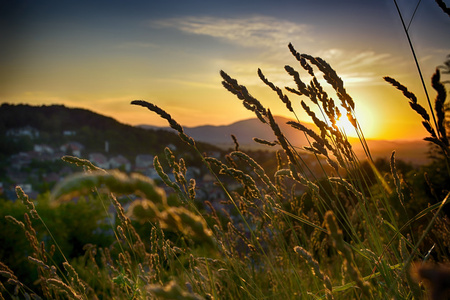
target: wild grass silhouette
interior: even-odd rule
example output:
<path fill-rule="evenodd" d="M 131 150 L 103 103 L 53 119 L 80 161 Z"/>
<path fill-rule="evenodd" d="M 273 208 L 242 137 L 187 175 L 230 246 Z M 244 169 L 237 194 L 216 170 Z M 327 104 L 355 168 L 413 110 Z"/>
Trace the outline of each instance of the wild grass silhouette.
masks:
<path fill-rule="evenodd" d="M 1 291 L 2 298 L 93 299 L 340 299 L 348 298 L 363 299 L 421 299 L 427 293 L 434 297 L 443 297 L 445 285 L 437 284 L 436 278 L 448 279 L 445 269 L 433 267 L 432 262 L 448 263 L 450 251 L 450 220 L 441 212 L 449 197 L 448 191 L 435 192 L 440 198 L 433 202 L 417 197 L 405 174 L 399 173 L 394 151 L 390 161 L 390 172 L 378 171 L 354 112 L 355 102 L 345 89 L 343 81 L 325 60 L 298 52 L 289 44 L 289 50 L 297 61 L 300 71 L 290 66 L 284 67 L 295 85 L 284 90 L 275 85 L 258 69 L 258 76 L 280 99 L 296 119 L 296 114 L 292 107 L 292 97 L 301 97 L 301 105 L 317 127 L 317 132 L 307 128 L 298 120 L 289 124 L 307 137 L 309 144 L 300 149 L 296 148 L 284 136 L 270 111 L 234 78 L 222 70 L 223 85 L 265 124 L 273 130 L 277 139 L 274 143 L 256 138 L 256 142 L 271 146 L 278 144 L 282 148 L 273 156 L 278 165 L 275 174 L 269 174 L 250 156 L 239 150 L 238 141 L 234 138 L 236 148 L 222 160 L 207 156 L 198 149 L 195 142 L 167 112 L 155 105 L 142 100 L 134 100 L 132 104 L 144 107 L 164 118 L 186 144 L 194 149 L 226 195 L 227 210 L 219 211 L 209 202 L 202 203 L 197 199 L 195 179 L 187 180 L 187 164 L 166 147 L 165 157 L 155 157 L 154 166 L 165 185 L 172 190 L 173 199 L 168 202 L 166 193 L 150 179 L 138 174 L 125 174 L 115 170 L 102 170 L 88 161 L 74 157 L 63 157 L 65 161 L 83 167 L 84 171 L 67 178 L 52 191 L 51 200 L 54 206 L 82 197 L 99 199 L 110 218 L 110 227 L 116 239 L 109 247 L 86 245 L 84 257 L 64 258 L 62 264 L 55 263 L 53 256 L 61 250 L 34 204 L 18 186 L 16 195 L 28 209 L 23 221 L 8 215 L 8 220 L 23 231 L 30 245 L 28 260 L 37 270 L 37 286 L 29 286 L 23 283 L 7 265 L 0 263 Z M 384 78 L 405 95 L 430 135 L 426 140 L 438 146 L 449 176 L 449 147 L 444 110 L 446 92 L 437 70 L 431 81 L 438 95 L 431 116 L 408 89 L 391 77 Z M 337 125 L 337 120 L 342 117 L 338 107 L 342 107 L 356 131 L 365 150 L 365 158 L 357 157 L 342 128 Z M 314 154 L 323 174 L 312 172 L 304 157 L 304 151 Z M 36 223 L 44 223 L 49 238 L 41 242 L 35 229 Z M 136 220 L 149 228 L 149 235 L 141 236 L 133 225 Z M 328 94 L 320 82 L 320 74 L 335 93 Z M 229 189 L 226 182 L 232 178 L 241 188 Z M 126 210 L 121 203 L 123 197 L 133 200 Z M 163 169 L 160 159 L 166 160 L 170 170 Z M 411 205 L 424 204 L 413 213 Z M 309 76 L 309 83 L 302 80 L 303 76 Z M 112 216 L 108 207 L 115 208 Z"/>

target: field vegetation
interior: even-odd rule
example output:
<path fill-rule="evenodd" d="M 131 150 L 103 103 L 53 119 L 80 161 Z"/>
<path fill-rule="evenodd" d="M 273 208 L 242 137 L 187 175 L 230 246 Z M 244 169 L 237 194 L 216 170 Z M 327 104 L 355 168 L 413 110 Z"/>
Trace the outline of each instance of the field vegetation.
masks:
<path fill-rule="evenodd" d="M 450 222 L 448 210 L 450 173 L 450 153 L 444 106 L 447 94 L 438 67 L 431 80 L 435 93 L 434 103 L 427 110 L 411 91 L 393 78 L 385 77 L 386 81 L 403 94 L 430 135 L 425 139 L 432 145 L 433 162 L 416 170 L 397 161 L 394 150 L 388 162 L 373 161 L 354 111 L 356 103 L 347 92 L 342 80 L 328 63 L 321 58 L 298 53 L 292 44 L 288 48 L 298 63 L 297 67 L 285 66 L 286 72 L 292 77 L 293 86 L 280 89 L 258 69 L 258 76 L 280 99 L 296 119 L 291 101 L 298 101 L 317 127 L 316 132 L 295 121 L 288 123 L 309 139 L 303 150 L 293 147 L 280 130 L 270 111 L 234 78 L 222 70 L 223 85 L 275 133 L 277 141 L 254 140 L 269 147 L 278 145 L 282 148 L 272 157 L 277 163 L 277 171 L 268 173 L 252 157 L 241 151 L 237 139 L 235 149 L 222 159 L 207 156 L 198 149 L 196 143 L 168 113 L 154 104 L 135 99 L 132 104 L 144 107 L 166 119 L 184 143 L 196 153 L 227 197 L 221 209 L 209 202 L 199 202 L 196 197 L 196 180 L 185 177 L 189 165 L 168 148 L 154 160 L 154 167 L 171 192 L 167 193 L 150 179 L 140 174 L 126 174 L 116 170 L 102 170 L 86 160 L 71 156 L 62 157 L 64 161 L 79 166 L 80 172 L 67 178 L 53 189 L 51 194 L 32 200 L 17 186 L 18 203 L 2 203 L 2 257 L 9 260 L 0 263 L 1 298 L 56 299 L 424 299 L 446 299 L 449 295 Z M 348 118 L 354 127 L 365 150 L 364 159 L 355 155 L 344 131 L 338 124 L 339 118 Z M 323 171 L 321 177 L 312 172 L 302 158 L 304 150 L 314 154 Z M 231 178 L 240 187 L 230 189 L 228 183 Z"/>

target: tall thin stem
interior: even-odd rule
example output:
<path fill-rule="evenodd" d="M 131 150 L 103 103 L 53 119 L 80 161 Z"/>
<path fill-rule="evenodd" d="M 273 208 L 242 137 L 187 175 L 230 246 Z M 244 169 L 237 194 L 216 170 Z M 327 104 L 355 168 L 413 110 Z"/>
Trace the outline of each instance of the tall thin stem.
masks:
<path fill-rule="evenodd" d="M 436 128 L 437 128 L 437 124 L 434 112 L 428 93 L 419 64 L 418 60 L 416 56 L 415 51 L 406 26 L 396 0 L 393 0 L 397 10 L 408 41 L 410 48 L 412 52 L 415 63 L 423 86 L 430 109 L 433 120 Z"/>
<path fill-rule="evenodd" d="M 413 13 L 413 15 L 412 15 L 407 27 L 406 30 L 409 31 L 410 26 L 413 20 L 416 13 L 421 2 L 421 0 L 419 0 Z"/>

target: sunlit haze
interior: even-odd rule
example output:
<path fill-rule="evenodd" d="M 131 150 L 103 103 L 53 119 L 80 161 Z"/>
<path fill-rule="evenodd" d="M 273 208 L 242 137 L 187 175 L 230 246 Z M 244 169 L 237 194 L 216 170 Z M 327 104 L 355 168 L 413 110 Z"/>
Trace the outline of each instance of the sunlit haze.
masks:
<path fill-rule="evenodd" d="M 131 100 L 140 99 L 154 103 L 168 112 L 182 125 L 191 127 L 205 124 L 224 125 L 255 116 L 242 106 L 242 102 L 222 87 L 219 71 L 223 70 L 242 84 L 274 114 L 294 118 L 277 97 L 257 76 L 257 69 L 261 68 L 267 78 L 281 88 L 296 86 L 284 69 L 287 63 L 300 71 L 300 67 L 287 48 L 289 41 L 300 52 L 324 58 L 343 79 L 347 90 L 356 103 L 356 114 L 366 138 L 385 139 L 420 139 L 426 136 L 420 117 L 410 109 L 407 99 L 398 91 L 384 81 L 383 76 L 394 77 L 416 94 L 421 104 L 428 107 L 409 45 L 393 1 L 169 1 L 30 1 L 0 1 L 0 102 L 40 105 L 63 104 L 69 107 L 85 108 L 114 118 L 121 122 L 133 125 L 144 124 L 166 126 L 166 122 L 147 110 L 130 104 Z M 443 63 L 450 52 L 450 19 L 434 1 L 422 1 L 414 14 L 418 1 L 400 0 L 398 2 L 409 31 L 425 80 L 428 85 L 435 68 Z M 310 101 L 287 92 L 302 122 L 311 122 L 300 106 L 300 100 Z M 436 97 L 434 91 L 428 86 L 431 98 Z"/>

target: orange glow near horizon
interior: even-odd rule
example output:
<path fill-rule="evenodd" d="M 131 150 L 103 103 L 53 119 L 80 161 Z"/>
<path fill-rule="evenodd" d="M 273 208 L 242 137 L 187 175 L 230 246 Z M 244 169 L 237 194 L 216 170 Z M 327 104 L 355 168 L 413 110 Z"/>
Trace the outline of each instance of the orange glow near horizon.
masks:
<path fill-rule="evenodd" d="M 89 95 L 78 97 L 72 101 L 63 101 L 57 98 L 50 101 L 32 101 L 25 97 L 20 103 L 26 103 L 32 105 L 45 105 L 62 104 L 71 108 L 84 108 L 115 119 L 120 122 L 134 126 L 144 124 L 162 127 L 168 127 L 167 122 L 156 114 L 144 108 L 130 105 L 131 100 L 140 99 L 154 103 L 170 114 L 177 122 L 186 127 L 193 127 L 205 125 L 224 126 L 244 119 L 255 118 L 254 114 L 243 107 L 240 100 L 217 84 L 218 88 L 205 88 L 200 92 L 193 90 L 169 90 L 156 93 L 150 96 L 138 96 L 137 93 L 119 97 L 100 97 L 95 101 L 87 101 L 82 99 L 90 99 Z M 395 89 L 387 85 L 388 92 L 381 95 L 376 95 L 372 92 L 365 93 L 354 91 L 350 91 L 355 97 L 355 113 L 357 120 L 365 139 L 384 140 L 420 140 L 427 136 L 427 132 L 422 128 L 420 116 L 411 110 L 406 99 Z M 265 85 L 249 85 L 249 90 L 265 107 L 270 109 L 274 115 L 295 119 L 293 115 L 288 113 L 284 104 Z M 348 137 L 359 137 L 344 112 L 337 126 L 342 128 Z M 295 112 L 296 111 L 301 123 L 312 123 L 311 119 L 304 113 L 299 103 L 300 98 L 291 97 Z M 186 99 L 184 107 L 178 104 L 178 99 Z M 388 103 L 375 100 L 380 98 L 391 99 Z M 308 98 L 301 98 L 307 102 Z"/>
<path fill-rule="evenodd" d="M 288 93 L 283 87 L 296 88 L 296 83 L 283 67 L 288 64 L 298 71 L 304 84 L 309 84 L 308 72 L 303 69 L 287 47 L 290 42 L 298 52 L 324 59 L 343 80 L 345 88 L 355 103 L 355 116 L 366 139 L 404 140 L 423 139 L 427 134 L 422 127 L 420 117 L 410 109 L 407 99 L 397 90 L 383 80 L 383 76 L 393 77 L 413 91 L 422 105 L 426 102 L 408 44 L 393 5 L 352 0 L 347 9 L 339 2 L 328 1 L 327 9 L 313 1 L 306 3 L 271 3 L 241 6 L 218 1 L 206 6 L 200 2 L 182 6 L 174 13 L 172 3 L 161 1 L 156 5 L 147 1 L 138 2 L 135 7 L 118 2 L 108 3 L 108 9 L 92 4 L 92 11 L 84 9 L 88 1 L 81 0 L 74 4 L 64 2 L 54 6 L 43 6 L 34 1 L 20 7 L 22 19 L 5 15 L 3 32 L 0 36 L 2 47 L 0 78 L 0 102 L 15 104 L 43 105 L 62 104 L 68 107 L 87 109 L 133 126 L 143 124 L 165 127 L 167 122 L 146 109 L 130 105 L 131 100 L 141 99 L 153 103 L 166 111 L 180 124 L 187 127 L 207 125 L 223 126 L 256 116 L 244 108 L 241 101 L 221 86 L 220 69 L 239 82 L 275 116 L 281 116 L 307 123 L 312 122 L 299 103 L 303 100 L 316 112 L 309 98 Z M 445 39 L 449 22 L 446 14 L 430 9 L 435 3 L 422 3 L 410 33 L 414 39 L 414 45 L 427 86 L 437 66 L 442 65 L 450 48 L 449 39 Z M 276 94 L 257 77 L 258 67 L 262 70 L 266 78 L 290 97 L 295 114 L 290 113 Z M 315 76 L 329 95 L 339 104 L 339 99 L 316 66 L 313 66 Z M 354 130 L 343 118 L 341 126 L 349 137 L 357 136 Z M 431 99 L 435 97 L 433 89 L 429 87 Z M 442 74 L 442 80 L 448 80 L 448 75 Z M 404 9 L 415 7 L 405 3 Z"/>

